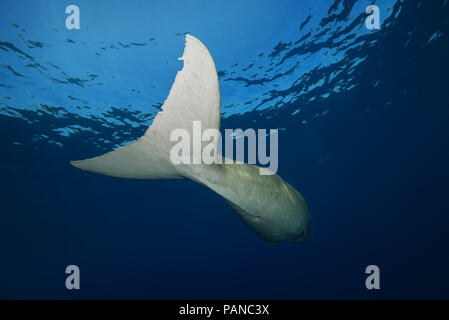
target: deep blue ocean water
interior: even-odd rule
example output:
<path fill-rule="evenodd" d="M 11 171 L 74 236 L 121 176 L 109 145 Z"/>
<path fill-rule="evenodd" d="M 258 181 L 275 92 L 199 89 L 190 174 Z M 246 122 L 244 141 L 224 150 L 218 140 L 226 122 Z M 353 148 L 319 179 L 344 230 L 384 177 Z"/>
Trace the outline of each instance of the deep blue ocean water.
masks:
<path fill-rule="evenodd" d="M 323 1 L 46 1 L 2 0 L 0 7 L 0 164 L 2 180 L 0 191 L 0 298 L 142 298 L 146 299 L 221 298 L 283 299 L 360 298 L 449 298 L 449 200 L 449 103 L 449 44 L 448 40 L 449 0 Z M 96 156 L 141 137 L 167 96 L 177 71 L 181 69 L 185 32 L 198 37 L 210 50 L 219 73 L 222 107 L 222 128 L 279 128 L 279 175 L 303 194 L 309 206 L 314 240 L 299 244 L 283 243 L 272 247 L 252 233 L 217 194 L 191 181 L 124 180 L 81 171 L 71 166 L 68 161 Z M 81 290 L 65 289 L 65 268 L 72 263 L 81 268 Z M 381 290 L 365 289 L 365 267 L 372 264 L 380 266 Z M 71 4 L 80 6 L 80 30 L 65 29 L 65 7 Z M 380 30 L 367 30 L 365 7 L 374 3 L 380 8 Z"/>

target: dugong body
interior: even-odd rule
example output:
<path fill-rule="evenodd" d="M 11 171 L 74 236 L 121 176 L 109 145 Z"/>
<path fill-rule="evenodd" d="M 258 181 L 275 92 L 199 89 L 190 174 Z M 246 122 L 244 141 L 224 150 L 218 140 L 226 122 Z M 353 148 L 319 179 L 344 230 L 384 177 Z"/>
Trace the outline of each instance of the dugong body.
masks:
<path fill-rule="evenodd" d="M 204 128 L 220 129 L 220 97 L 217 72 L 212 58 L 206 47 L 195 37 L 187 34 L 185 52 L 180 60 L 184 60 L 184 67 L 177 75 L 169 95 L 153 122 L 143 137 L 134 142 L 98 157 L 79 161 L 72 161 L 71 164 L 80 169 L 116 177 L 136 179 L 190 179 L 207 187 L 222 196 L 252 230 L 269 243 L 276 243 L 286 240 L 300 242 L 311 235 L 309 211 L 303 197 L 292 187 L 276 174 L 261 175 L 259 171 L 267 169 L 242 163 L 226 163 L 224 159 L 213 164 L 183 164 L 175 165 L 170 159 L 170 151 L 174 144 L 170 139 L 171 130 L 180 128 L 192 131 L 192 121 L 201 121 Z"/>

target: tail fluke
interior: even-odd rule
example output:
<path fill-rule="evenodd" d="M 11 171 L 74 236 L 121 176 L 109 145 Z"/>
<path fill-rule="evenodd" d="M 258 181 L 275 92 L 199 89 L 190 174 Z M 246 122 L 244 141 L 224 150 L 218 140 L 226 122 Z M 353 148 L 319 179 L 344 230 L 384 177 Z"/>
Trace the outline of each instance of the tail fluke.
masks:
<path fill-rule="evenodd" d="M 217 72 L 212 58 L 206 47 L 197 39 L 191 35 L 187 35 L 183 56 L 179 59 L 184 61 L 183 69 L 177 73 L 175 81 L 165 102 L 151 125 L 140 139 L 125 146 L 95 158 L 70 162 L 74 166 L 84 170 L 116 177 L 140 179 L 180 179 L 184 177 L 179 169 L 170 162 L 170 151 L 175 142 L 170 141 L 170 135 L 173 129 L 186 129 L 192 137 L 192 121 L 201 121 L 203 129 L 213 128 L 219 130 L 220 122 L 220 96 Z"/>

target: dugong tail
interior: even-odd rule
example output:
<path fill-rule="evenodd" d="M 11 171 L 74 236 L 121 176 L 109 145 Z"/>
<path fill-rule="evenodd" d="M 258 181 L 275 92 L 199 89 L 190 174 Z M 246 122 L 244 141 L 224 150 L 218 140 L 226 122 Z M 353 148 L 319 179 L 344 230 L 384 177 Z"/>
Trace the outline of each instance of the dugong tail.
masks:
<path fill-rule="evenodd" d="M 186 129 L 192 137 L 192 121 L 200 121 L 203 128 L 220 129 L 220 96 L 217 72 L 212 58 L 206 47 L 195 37 L 187 35 L 183 56 L 179 59 L 184 61 L 183 69 L 177 73 L 175 81 L 165 102 L 162 107 L 162 111 L 158 113 L 152 124 L 141 138 L 134 142 L 98 157 L 77 161 L 71 161 L 72 165 L 84 170 L 116 177 L 139 179 L 180 179 L 184 178 L 181 166 L 174 166 L 170 160 L 170 151 L 175 142 L 170 141 L 170 134 L 175 129 Z"/>
<path fill-rule="evenodd" d="M 284 240 L 302 242 L 307 236 L 311 236 L 310 227 L 310 217 L 306 203 L 300 194 L 280 177 L 274 174 L 259 174 L 263 168 L 243 163 L 228 164 L 223 160 L 210 165 L 193 161 L 206 149 L 218 151 L 218 138 L 211 141 L 203 141 L 202 137 L 208 128 L 217 133 L 220 126 L 220 98 L 218 78 L 213 59 L 205 46 L 195 37 L 187 35 L 184 53 L 180 59 L 184 61 L 183 69 L 177 73 L 174 83 L 167 98 L 152 124 L 141 138 L 134 142 L 98 157 L 79 161 L 72 161 L 71 164 L 81 169 L 110 176 L 137 179 L 179 179 L 188 178 L 209 188 L 224 198 L 254 232 L 270 243 L 276 243 Z M 186 164 L 184 156 L 180 164 L 174 164 L 171 153 L 178 148 L 178 141 L 171 141 L 171 137 L 180 137 L 177 130 L 182 129 L 182 137 L 187 132 L 190 136 L 190 164 Z M 200 130 L 196 130 L 198 121 Z"/>

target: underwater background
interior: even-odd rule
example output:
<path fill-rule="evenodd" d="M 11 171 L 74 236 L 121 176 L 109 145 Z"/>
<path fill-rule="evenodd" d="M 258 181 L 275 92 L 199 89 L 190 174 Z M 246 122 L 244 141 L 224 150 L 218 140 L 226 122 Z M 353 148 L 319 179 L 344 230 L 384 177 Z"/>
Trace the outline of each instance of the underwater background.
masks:
<path fill-rule="evenodd" d="M 449 166 L 449 80 L 449 0 L 395 1 L 310 0 L 183 1 L 50 1 L 0 0 L 0 298 L 65 299 L 95 298 L 156 299 L 334 299 L 449 298 Z M 159 110 L 183 61 L 176 60 L 182 55 L 186 32 L 195 36 L 207 46 L 215 61 L 220 81 L 222 109 L 221 128 L 279 128 L 279 175 L 301 193 L 309 205 L 314 241 L 269 245 L 253 233 L 217 194 L 191 181 L 124 180 L 85 172 L 70 166 L 69 161 L 97 156 L 141 137 Z M 81 273 L 81 290 L 65 289 L 66 265 L 78 265 Z M 372 263 L 380 268 L 380 290 L 365 289 L 365 268 Z M 80 7 L 80 30 L 67 30 L 65 8 L 72 3 Z M 380 30 L 367 30 L 365 8 L 372 3 L 380 7 Z"/>

